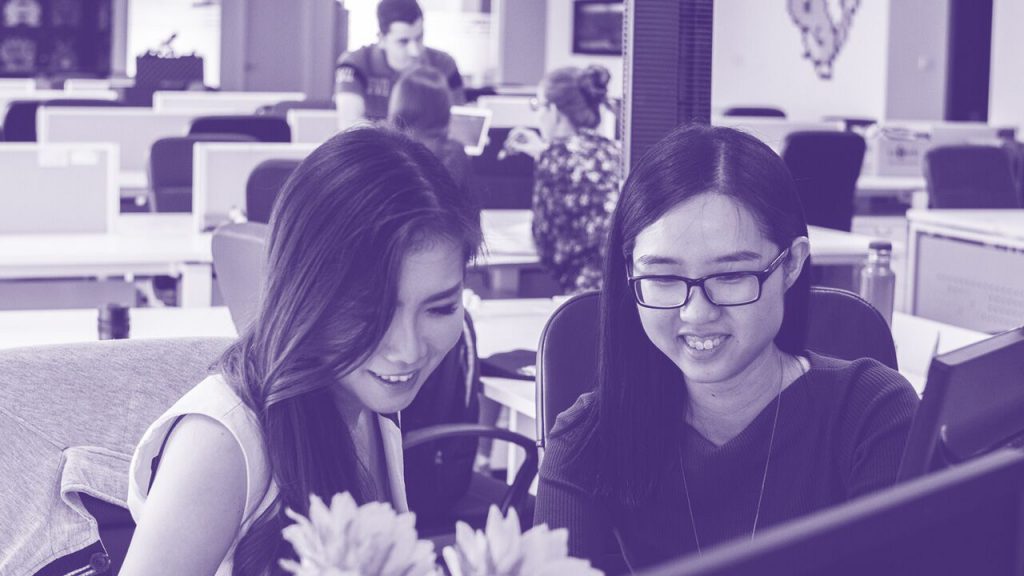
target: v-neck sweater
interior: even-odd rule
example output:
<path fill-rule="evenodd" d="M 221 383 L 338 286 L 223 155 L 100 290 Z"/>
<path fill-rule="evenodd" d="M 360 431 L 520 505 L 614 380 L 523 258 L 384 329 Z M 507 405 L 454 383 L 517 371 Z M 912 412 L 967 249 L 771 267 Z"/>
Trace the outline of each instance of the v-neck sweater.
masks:
<path fill-rule="evenodd" d="M 704 551 L 723 541 L 751 536 L 763 478 L 765 482 L 757 530 L 833 505 L 893 484 L 918 397 L 902 375 L 869 358 L 848 362 L 805 351 L 811 367 L 762 410 L 742 432 L 724 444 L 717 446 L 686 425 L 682 437 L 664 439 L 676 447 L 678 462 L 669 463 L 649 499 L 634 508 L 623 508 L 595 496 L 599 449 L 596 431 L 600 399 L 595 391 L 584 395 L 568 410 L 559 416 L 550 434 L 541 471 L 535 519 L 539 523 L 568 528 L 570 553 L 590 560 L 611 574 L 624 570 L 623 553 L 633 571 L 697 551 L 695 532 Z M 777 402 L 781 401 L 770 464 L 764 473 Z M 684 466 L 693 518 L 691 522 L 680 465 Z"/>

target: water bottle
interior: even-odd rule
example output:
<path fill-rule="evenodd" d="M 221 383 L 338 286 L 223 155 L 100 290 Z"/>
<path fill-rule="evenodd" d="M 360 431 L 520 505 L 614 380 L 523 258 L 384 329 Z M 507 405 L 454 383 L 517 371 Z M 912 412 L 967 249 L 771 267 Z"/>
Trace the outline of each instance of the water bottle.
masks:
<path fill-rule="evenodd" d="M 98 335 L 100 340 L 125 339 L 129 337 L 130 326 L 129 317 L 129 308 L 118 304 L 111 303 L 100 307 L 98 313 Z"/>
<path fill-rule="evenodd" d="M 891 261 L 892 245 L 887 241 L 872 241 L 869 246 L 869 252 L 867 260 L 860 273 L 860 295 L 877 309 L 891 327 L 894 302 L 895 284 L 895 276 L 890 266 Z"/>

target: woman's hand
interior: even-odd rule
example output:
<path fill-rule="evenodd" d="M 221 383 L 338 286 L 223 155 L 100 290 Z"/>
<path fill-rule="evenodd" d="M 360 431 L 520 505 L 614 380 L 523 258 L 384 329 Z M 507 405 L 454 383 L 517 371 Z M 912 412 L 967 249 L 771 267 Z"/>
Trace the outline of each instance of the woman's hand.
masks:
<path fill-rule="evenodd" d="M 503 158 L 505 155 L 523 153 L 529 155 L 536 161 L 547 148 L 547 144 L 536 131 L 523 127 L 515 127 L 510 132 L 504 143 L 501 153 L 499 153 L 499 159 Z"/>

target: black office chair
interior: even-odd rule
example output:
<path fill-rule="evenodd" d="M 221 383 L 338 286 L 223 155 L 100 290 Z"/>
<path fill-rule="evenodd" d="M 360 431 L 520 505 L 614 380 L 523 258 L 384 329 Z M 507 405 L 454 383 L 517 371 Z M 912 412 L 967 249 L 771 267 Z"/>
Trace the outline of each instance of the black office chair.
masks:
<path fill-rule="evenodd" d="M 229 134 L 237 134 L 250 136 L 254 141 L 287 143 L 291 141 L 291 134 L 289 126 L 284 118 L 274 116 L 260 115 L 228 115 L 206 116 L 197 117 L 192 121 L 189 131 L 189 135 L 194 135 L 206 133 Z"/>
<path fill-rule="evenodd" d="M 532 158 L 525 154 L 517 154 L 508 156 L 499 160 L 498 156 L 512 128 L 491 128 L 488 132 L 488 142 L 481 154 L 470 158 L 470 173 L 467 187 L 477 193 L 480 207 L 484 209 L 530 209 L 532 205 L 534 162 Z"/>
<path fill-rule="evenodd" d="M 1010 154 L 1003 148 L 991 146 L 965 145 L 935 147 L 925 154 L 924 167 L 930 207 L 946 209 L 984 209 L 1017 208 L 1021 207 L 1013 172 Z"/>
<path fill-rule="evenodd" d="M 157 212 L 192 212 L 193 146 L 196 142 L 243 142 L 253 141 L 252 137 L 239 134 L 211 134 L 161 138 L 152 144 L 148 161 L 149 181 L 153 196 L 153 209 Z"/>
<path fill-rule="evenodd" d="M 789 134 L 785 140 L 782 156 L 794 179 L 809 224 L 847 231 L 851 231 L 856 187 L 861 170 L 865 151 L 865 141 L 860 135 L 850 132 L 798 131 Z"/>
<path fill-rule="evenodd" d="M 764 117 L 782 118 L 786 118 L 785 112 L 779 108 L 763 106 L 736 106 L 727 108 L 723 112 L 724 116 Z"/>
<path fill-rule="evenodd" d="M 41 103 L 37 100 L 14 100 L 9 102 L 3 121 L 4 137 L 7 142 L 37 142 L 36 123 L 36 112 Z"/>
<path fill-rule="evenodd" d="M 599 303 L 599 292 L 587 292 L 573 297 L 562 304 L 549 319 L 541 335 L 537 358 L 536 417 L 538 444 L 542 449 L 558 415 L 570 407 L 581 395 L 594 389 L 597 378 Z M 810 291 L 807 348 L 818 353 L 846 360 L 873 358 L 893 369 L 897 369 L 895 346 L 888 324 L 878 311 L 856 294 L 840 289 L 815 286 Z M 835 329 L 838 324 L 843 326 L 842 330 Z"/>
<path fill-rule="evenodd" d="M 249 176 L 246 185 L 246 217 L 251 222 L 259 222 L 268 223 L 271 215 L 275 200 L 282 189 L 285 182 L 288 178 L 300 164 L 300 160 L 270 159 L 262 162 L 255 167 Z"/>

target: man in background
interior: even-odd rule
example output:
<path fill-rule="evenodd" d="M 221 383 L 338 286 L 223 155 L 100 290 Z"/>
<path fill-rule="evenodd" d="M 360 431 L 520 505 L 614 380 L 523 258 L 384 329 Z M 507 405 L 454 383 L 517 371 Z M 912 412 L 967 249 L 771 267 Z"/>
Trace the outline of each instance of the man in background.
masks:
<path fill-rule="evenodd" d="M 336 71 L 335 101 L 339 119 L 339 128 L 344 129 L 364 119 L 374 121 L 386 118 L 391 89 L 403 71 L 418 64 L 438 69 L 446 77 L 455 105 L 464 102 L 462 78 L 453 58 L 445 52 L 426 47 L 423 42 L 423 14 L 416 0 L 382 0 L 377 8 L 379 28 L 378 42 L 343 54 L 339 59 Z"/>

